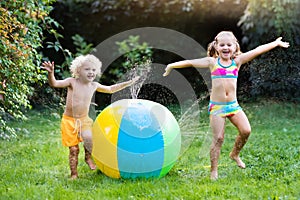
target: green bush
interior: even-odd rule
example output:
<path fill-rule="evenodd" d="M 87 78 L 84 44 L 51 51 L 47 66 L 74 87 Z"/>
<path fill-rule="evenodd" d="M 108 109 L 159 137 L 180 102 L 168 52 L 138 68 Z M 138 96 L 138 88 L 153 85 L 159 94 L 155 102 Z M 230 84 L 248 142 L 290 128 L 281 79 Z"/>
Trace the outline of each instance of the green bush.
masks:
<path fill-rule="evenodd" d="M 143 64 L 147 62 L 152 59 L 153 51 L 152 49 L 147 42 L 140 43 L 139 38 L 139 36 L 129 36 L 128 39 L 116 43 L 119 47 L 119 51 L 123 56 L 122 55 L 123 60 L 122 64 L 122 68 L 115 68 L 109 72 L 113 74 L 119 78 L 120 77 L 128 70 L 132 69 L 137 66 Z"/>
<path fill-rule="evenodd" d="M 5 135 L 8 137 L 15 134 L 13 129 L 6 126 L 7 116 L 19 119 L 24 119 L 23 110 L 31 107 L 29 100 L 29 98 L 33 93 L 34 90 L 33 85 L 40 85 L 46 78 L 40 73 L 39 66 L 41 62 L 41 54 L 37 51 L 42 47 L 43 31 L 55 21 L 48 16 L 52 8 L 50 5 L 55 1 L 51 0 L 15 0 L 13 1 L 1 1 L 0 6 L 0 35 L 1 39 L 0 46 L 0 81 L 6 80 L 5 97 L 5 101 L 1 101 L 0 126 L 0 136 Z"/>
<path fill-rule="evenodd" d="M 284 41 L 288 41 L 291 46 L 287 49 L 282 49 L 278 48 L 264 55 L 250 63 L 248 70 L 249 70 L 251 87 L 250 92 L 253 97 L 258 96 L 273 97 L 281 99 L 300 101 L 300 92 L 298 88 L 300 87 L 300 79 L 299 75 L 300 71 L 299 63 L 300 57 L 300 23 L 299 19 L 300 13 L 300 2 L 297 0 L 281 0 L 277 1 L 269 0 L 248 0 L 248 6 L 238 25 L 240 25 L 245 36 L 243 40 L 245 42 L 249 49 L 251 49 L 261 44 L 273 41 L 278 37 L 282 36 Z"/>

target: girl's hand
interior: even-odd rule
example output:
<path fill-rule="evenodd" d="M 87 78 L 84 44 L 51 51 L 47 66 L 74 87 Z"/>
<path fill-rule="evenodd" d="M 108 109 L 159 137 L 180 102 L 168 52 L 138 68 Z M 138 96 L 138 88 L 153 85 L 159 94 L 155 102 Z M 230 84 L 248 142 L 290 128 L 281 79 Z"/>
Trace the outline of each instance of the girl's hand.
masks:
<path fill-rule="evenodd" d="M 163 76 L 166 76 L 171 72 L 172 68 L 170 65 L 166 65 L 168 66 L 165 68 L 165 74 L 164 72 Z"/>
<path fill-rule="evenodd" d="M 282 41 L 282 37 L 280 37 L 276 39 L 277 45 L 281 47 L 288 48 L 289 47 L 289 43 L 288 42 L 284 42 Z"/>
<path fill-rule="evenodd" d="M 139 80 L 140 78 L 140 76 L 138 76 L 134 77 L 131 81 L 131 84 L 133 84 Z"/>
<path fill-rule="evenodd" d="M 42 64 L 41 68 L 46 70 L 50 73 L 54 72 L 54 62 L 46 61 L 43 63 Z"/>

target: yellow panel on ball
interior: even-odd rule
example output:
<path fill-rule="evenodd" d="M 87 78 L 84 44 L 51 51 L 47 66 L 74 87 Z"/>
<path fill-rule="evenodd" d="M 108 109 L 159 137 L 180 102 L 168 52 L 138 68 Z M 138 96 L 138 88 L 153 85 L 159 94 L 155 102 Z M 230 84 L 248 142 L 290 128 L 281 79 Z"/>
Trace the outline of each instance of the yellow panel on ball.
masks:
<path fill-rule="evenodd" d="M 117 152 L 117 145 L 119 126 L 124 110 L 123 108 L 117 106 L 113 107 L 109 107 L 104 110 L 101 113 L 94 123 L 93 128 L 93 141 L 97 141 L 97 144 L 94 144 L 92 153 L 96 164 L 103 173 L 113 178 L 120 178 L 120 174 L 118 169 Z M 102 150 L 105 149 L 105 152 Z"/>

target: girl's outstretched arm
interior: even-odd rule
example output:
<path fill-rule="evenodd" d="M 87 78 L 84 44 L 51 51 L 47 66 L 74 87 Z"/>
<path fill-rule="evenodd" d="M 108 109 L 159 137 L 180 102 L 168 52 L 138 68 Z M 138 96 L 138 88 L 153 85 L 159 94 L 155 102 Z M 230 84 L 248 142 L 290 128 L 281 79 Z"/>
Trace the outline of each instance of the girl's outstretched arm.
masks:
<path fill-rule="evenodd" d="M 204 57 L 204 58 L 189 60 L 185 60 L 169 64 L 167 66 L 165 69 L 165 74 L 164 72 L 163 76 L 167 76 L 171 71 L 174 68 L 183 68 L 190 67 L 205 68 L 209 68 L 213 66 L 214 64 L 215 59 L 212 57 Z"/>
<path fill-rule="evenodd" d="M 282 41 L 282 37 L 280 37 L 275 40 L 275 41 L 259 46 L 254 49 L 240 55 L 236 58 L 236 61 L 241 65 L 248 62 L 252 60 L 256 57 L 271 50 L 276 47 L 282 47 L 287 48 L 289 47 L 289 43 L 288 42 L 284 42 Z"/>

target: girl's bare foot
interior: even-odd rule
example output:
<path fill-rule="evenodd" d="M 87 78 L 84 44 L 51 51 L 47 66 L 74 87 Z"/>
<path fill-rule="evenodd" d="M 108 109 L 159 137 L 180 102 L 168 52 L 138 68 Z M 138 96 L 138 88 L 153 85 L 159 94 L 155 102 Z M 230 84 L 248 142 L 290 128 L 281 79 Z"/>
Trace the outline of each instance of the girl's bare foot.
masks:
<path fill-rule="evenodd" d="M 89 159 L 85 160 L 85 161 L 91 170 L 95 170 L 96 168 L 96 166 L 90 157 Z"/>
<path fill-rule="evenodd" d="M 218 172 L 216 171 L 211 171 L 211 174 L 210 179 L 213 180 L 213 181 L 218 179 Z"/>
<path fill-rule="evenodd" d="M 230 155 L 229 155 L 232 160 L 236 161 L 238 167 L 239 167 L 243 169 L 247 168 L 246 167 L 245 163 L 241 160 L 239 156 L 234 156 L 232 152 L 231 151 Z"/>

